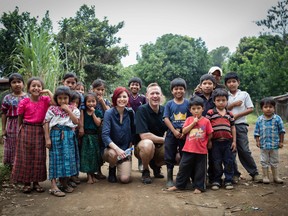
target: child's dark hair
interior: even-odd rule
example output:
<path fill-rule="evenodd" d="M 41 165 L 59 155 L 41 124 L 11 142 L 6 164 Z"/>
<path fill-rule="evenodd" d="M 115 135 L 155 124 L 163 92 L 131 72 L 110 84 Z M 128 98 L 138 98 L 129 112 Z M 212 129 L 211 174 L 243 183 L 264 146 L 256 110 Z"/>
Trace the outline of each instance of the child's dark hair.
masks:
<path fill-rule="evenodd" d="M 70 102 L 74 101 L 76 99 L 80 100 L 79 101 L 77 108 L 79 109 L 81 104 L 81 96 L 79 92 L 75 91 L 71 91 L 71 95 Z"/>
<path fill-rule="evenodd" d="M 202 106 L 200 107 L 204 108 L 204 101 L 201 97 L 194 95 L 196 96 L 192 96 L 189 101 L 189 109 L 193 106 Z"/>
<path fill-rule="evenodd" d="M 94 92 L 90 92 L 86 94 L 84 98 L 84 103 L 86 108 L 86 102 L 89 97 L 94 97 L 97 102 L 97 97 L 95 93 Z"/>
<path fill-rule="evenodd" d="M 260 108 L 262 109 L 264 105 L 272 105 L 275 109 L 276 103 L 276 102 L 273 97 L 265 97 L 267 98 L 263 98 L 260 102 Z"/>
<path fill-rule="evenodd" d="M 177 78 L 173 79 L 170 83 L 170 90 L 172 91 L 174 87 L 179 86 L 183 87 L 186 91 L 187 88 L 187 85 L 185 80 L 181 78 Z"/>
<path fill-rule="evenodd" d="M 71 100 L 71 91 L 69 87 L 65 86 L 59 86 L 55 91 L 53 98 L 56 104 L 59 106 L 57 99 L 58 96 L 64 94 L 64 95 L 68 95 L 69 99 L 69 104 Z"/>
<path fill-rule="evenodd" d="M 138 77 L 134 77 L 130 79 L 128 83 L 128 88 L 130 85 L 130 84 L 134 82 L 139 83 L 141 89 L 142 85 L 142 80 Z"/>
<path fill-rule="evenodd" d="M 102 86 L 104 86 L 105 89 L 106 85 L 106 82 L 103 80 L 99 78 L 95 80 L 94 80 L 92 84 L 92 88 L 96 88 Z"/>
<path fill-rule="evenodd" d="M 214 85 L 216 85 L 216 81 L 213 75 L 209 74 L 205 74 L 201 76 L 200 79 L 200 85 L 204 82 L 202 81 L 208 80 L 212 81 Z"/>
<path fill-rule="evenodd" d="M 236 79 L 238 82 L 240 80 L 238 74 L 235 72 L 230 72 L 226 74 L 224 78 L 225 85 L 226 83 L 229 79 Z"/>
<path fill-rule="evenodd" d="M 79 81 L 78 83 L 77 81 L 75 88 L 77 88 L 77 86 L 83 86 L 85 90 L 85 86 L 84 83 Z"/>
<path fill-rule="evenodd" d="M 218 97 L 222 96 L 226 97 L 227 101 L 228 99 L 228 91 L 226 89 L 220 88 L 215 89 L 212 93 L 212 99 L 214 103 L 216 97 Z"/>
<path fill-rule="evenodd" d="M 40 77 L 31 77 L 27 82 L 27 90 L 28 92 L 31 85 L 32 81 L 36 81 L 35 80 L 40 82 L 43 90 L 45 88 L 44 83 Z"/>
<path fill-rule="evenodd" d="M 22 76 L 23 75 L 21 75 L 18 73 L 12 73 L 9 77 L 9 84 L 11 87 L 11 82 L 15 79 L 21 80 L 23 83 L 24 85 L 24 80 Z"/>
<path fill-rule="evenodd" d="M 74 78 L 77 83 L 78 81 L 78 79 L 76 74 L 72 72 L 69 72 L 65 74 L 64 73 L 63 80 L 65 80 L 69 78 Z"/>

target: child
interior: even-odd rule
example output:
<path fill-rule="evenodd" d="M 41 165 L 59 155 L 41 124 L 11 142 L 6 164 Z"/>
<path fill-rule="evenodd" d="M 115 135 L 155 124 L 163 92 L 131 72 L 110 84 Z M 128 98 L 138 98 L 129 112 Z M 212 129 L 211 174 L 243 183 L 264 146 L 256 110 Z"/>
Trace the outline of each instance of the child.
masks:
<path fill-rule="evenodd" d="M 279 178 L 278 173 L 278 169 L 277 169 L 279 162 L 279 158 L 278 149 L 283 147 L 284 138 L 285 130 L 282 119 L 279 115 L 275 114 L 275 107 L 276 103 L 274 99 L 270 97 L 271 98 L 265 98 L 260 101 L 260 105 L 263 115 L 259 116 L 256 123 L 254 132 L 254 136 L 256 140 L 256 144 L 259 149 L 260 147 L 260 162 L 262 167 L 263 173 L 263 183 L 270 183 L 268 172 L 269 164 L 271 167 L 274 182 L 279 184 L 283 184 L 283 180 Z"/>
<path fill-rule="evenodd" d="M 225 75 L 224 81 L 229 91 L 228 94 L 229 96 L 227 109 L 233 113 L 235 121 L 236 133 L 236 138 L 238 158 L 243 166 L 255 182 L 261 182 L 262 178 L 259 174 L 256 164 L 252 156 L 251 152 L 249 148 L 249 143 L 247 134 L 248 132 L 247 125 L 248 127 L 246 116 L 253 112 L 253 104 L 249 94 L 245 91 L 242 91 L 238 89 L 240 82 L 237 72 L 230 72 Z M 237 183 L 239 179 L 241 174 L 237 169 L 236 156 L 236 152 L 234 155 L 234 173 L 233 182 Z"/>
<path fill-rule="evenodd" d="M 76 136 L 77 140 L 81 142 L 81 137 L 82 137 L 84 133 L 83 122 L 83 109 L 85 108 L 84 103 L 84 97 L 80 92 L 80 103 L 79 107 L 80 113 L 80 121 L 79 121 L 76 133 Z M 71 72 L 67 72 L 63 77 L 62 84 L 70 88 L 70 90 L 76 91 L 77 83 L 78 83 L 78 79 L 76 74 Z M 69 183 L 72 187 L 76 187 L 77 185 L 75 184 L 80 184 L 80 180 L 78 176 L 80 174 L 78 174 L 74 176 L 71 176 Z M 76 150 L 76 157 L 78 157 L 79 153 L 79 146 Z M 79 158 L 76 159 L 79 160 Z M 82 85 L 77 85 L 80 86 Z"/>
<path fill-rule="evenodd" d="M 83 95 L 85 94 L 85 87 L 83 83 L 81 82 L 77 82 L 75 87 L 75 91 L 76 91 Z"/>
<path fill-rule="evenodd" d="M 100 148 L 98 140 L 98 128 L 101 124 L 102 118 L 100 111 L 95 109 L 96 105 L 96 95 L 93 93 L 88 93 L 85 97 L 85 104 L 86 108 L 84 111 L 84 135 L 82 141 L 81 149 L 80 154 L 81 154 L 80 167 L 80 171 L 87 173 L 87 183 L 92 184 L 96 182 L 96 178 L 95 178 L 93 173 L 98 172 L 99 165 L 102 161 L 101 162 L 101 157 Z"/>
<path fill-rule="evenodd" d="M 212 185 L 212 190 L 218 190 L 222 183 L 221 179 L 224 172 L 225 177 L 224 182 L 226 190 L 233 189 L 232 181 L 234 172 L 233 165 L 233 153 L 236 149 L 236 132 L 234 124 L 234 118 L 232 113 L 226 110 L 228 99 L 228 92 L 224 89 L 218 88 L 213 91 L 212 97 L 216 107 L 208 111 L 206 116 L 210 121 L 212 125 L 213 129 L 212 148 L 211 150 L 214 168 L 213 173 L 214 173 L 214 177 Z M 224 170 L 222 169 L 224 164 Z"/>
<path fill-rule="evenodd" d="M 139 106 L 143 105 L 141 104 L 146 104 L 146 99 L 145 95 L 139 94 L 139 92 L 142 86 L 142 81 L 141 79 L 137 77 L 134 77 L 129 80 L 128 85 L 131 93 L 129 97 L 129 103 L 130 107 L 134 110 L 135 114 Z"/>
<path fill-rule="evenodd" d="M 92 86 L 92 90 L 96 95 L 97 98 L 96 105 L 95 109 L 100 111 L 102 116 L 104 116 L 105 111 L 109 109 L 110 109 L 111 105 L 110 101 L 105 98 L 104 97 L 106 85 L 106 83 L 104 80 L 100 79 L 97 79 L 93 81 Z M 95 176 L 96 178 L 100 180 L 102 179 L 106 179 L 106 176 L 102 174 L 101 167 L 104 163 L 103 160 L 99 165 L 98 173 Z M 102 131 L 102 123 L 101 125 L 98 129 L 99 139 L 99 144 L 101 148 L 101 152 L 102 151 L 104 150 L 104 146 L 102 140 L 102 135 L 101 137 Z"/>
<path fill-rule="evenodd" d="M 176 180 L 176 186 L 168 188 L 168 191 L 173 191 L 179 189 L 185 189 L 188 180 L 192 176 L 193 188 L 195 188 L 194 193 L 198 194 L 206 190 L 205 180 L 206 176 L 207 147 L 211 149 L 211 139 L 213 130 L 210 121 L 206 118 L 202 116 L 204 109 L 204 103 L 203 99 L 197 96 L 193 96 L 189 102 L 189 109 L 193 116 L 188 117 L 185 122 L 183 126 L 182 133 L 186 135 L 186 139 L 185 144 L 182 150 L 182 157 L 180 162 L 179 169 Z"/>
<path fill-rule="evenodd" d="M 29 193 L 32 191 L 31 182 L 33 182 L 33 190 L 40 192 L 44 192 L 44 189 L 38 183 L 46 180 L 46 152 L 43 125 L 44 118 L 50 104 L 53 100 L 53 94 L 48 90 L 43 90 L 44 84 L 40 78 L 36 77 L 31 77 L 27 83 L 27 89 L 30 96 L 21 100 L 18 106 L 18 117 L 19 135 L 18 135 L 15 159 L 12 174 L 12 179 L 16 182 L 24 182 L 23 193 Z M 41 96 L 46 93 L 50 96 Z"/>
<path fill-rule="evenodd" d="M 139 94 L 139 92 L 142 86 L 142 81 L 141 79 L 137 77 L 134 77 L 129 80 L 128 85 L 130 89 L 131 94 L 129 96 L 129 106 L 134 110 L 135 114 L 138 108 L 138 107 L 144 104 L 146 104 L 146 99 L 145 95 Z M 141 173 L 143 171 L 143 167 L 141 159 L 138 159 L 138 169 Z M 133 145 L 135 145 L 134 140 L 133 138 Z"/>
<path fill-rule="evenodd" d="M 77 125 L 79 121 L 80 115 L 80 111 L 72 105 L 69 105 L 71 94 L 71 90 L 65 86 L 61 86 L 56 89 L 54 96 L 54 99 L 56 103 L 56 106 L 51 106 L 48 110 L 45 117 L 45 136 L 46 146 L 49 150 L 49 178 L 51 181 L 51 188 L 49 192 L 53 195 L 59 197 L 65 196 L 65 192 L 69 193 L 73 192 L 74 189 L 68 185 L 68 178 L 75 175 L 79 172 L 79 163 L 75 156 L 77 153 L 77 144 L 74 129 Z M 59 178 L 62 186 L 63 186 L 63 192 L 59 189 L 56 183 L 56 178 Z"/>
<path fill-rule="evenodd" d="M 210 74 L 205 74 L 200 77 L 200 87 L 201 91 L 199 92 L 195 92 L 195 96 L 196 95 L 200 97 L 204 100 L 204 110 L 202 114 L 204 116 L 206 116 L 208 110 L 213 109 L 215 105 L 214 104 L 212 97 L 212 93 L 215 88 L 216 84 L 216 81 L 214 77 Z M 214 168 L 213 167 L 213 163 L 211 151 L 209 148 L 208 153 L 208 175 L 209 183 L 212 183 L 213 177 L 214 179 L 213 172 Z"/>
<path fill-rule="evenodd" d="M 2 108 L 1 106 L 2 114 L 2 135 L 4 143 L 4 158 L 3 163 L 9 166 L 11 170 L 14 162 L 16 146 L 16 142 L 19 129 L 18 126 L 18 117 L 17 108 L 20 101 L 29 96 L 23 92 L 24 85 L 24 81 L 22 76 L 18 73 L 14 73 L 9 76 L 9 83 L 12 93 L 5 96 L 2 102 Z"/>
<path fill-rule="evenodd" d="M 165 139 L 164 143 L 165 151 L 164 157 L 167 168 L 167 180 L 166 187 L 173 187 L 173 169 L 176 162 L 175 158 L 178 151 L 182 156 L 182 149 L 184 145 L 185 141 L 184 136 L 182 133 L 182 127 L 187 117 L 191 116 L 189 109 L 189 101 L 184 98 L 186 88 L 187 88 L 185 80 L 181 78 L 177 78 L 172 80 L 170 84 L 170 89 L 173 95 L 174 99 L 168 101 L 165 107 L 164 112 L 164 121 L 168 129 Z"/>

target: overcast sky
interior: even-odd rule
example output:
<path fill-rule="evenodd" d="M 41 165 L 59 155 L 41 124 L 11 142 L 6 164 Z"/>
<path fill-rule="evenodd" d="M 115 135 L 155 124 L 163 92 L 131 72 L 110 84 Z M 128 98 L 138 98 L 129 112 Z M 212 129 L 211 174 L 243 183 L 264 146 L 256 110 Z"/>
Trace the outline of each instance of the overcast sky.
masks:
<path fill-rule="evenodd" d="M 127 44 L 129 49 L 129 57 L 123 58 L 122 63 L 126 66 L 136 63 L 136 52 L 140 53 L 140 46 L 150 42 L 154 43 L 158 37 L 168 33 L 186 35 L 195 38 L 201 37 L 209 51 L 220 46 L 227 46 L 233 53 L 241 38 L 245 36 L 258 36 L 261 28 L 252 22 L 266 17 L 268 9 L 277 4 L 277 0 L 176 0 L 74 0 L 49 0 L 0 0 L 0 16 L 4 12 L 13 11 L 17 5 L 21 13 L 24 11 L 30 12 L 31 16 L 38 16 L 42 18 L 48 9 L 54 25 L 54 31 L 57 32 L 58 28 L 57 22 L 63 18 L 74 17 L 76 12 L 83 4 L 87 4 L 88 6 L 95 5 L 96 17 L 102 21 L 105 15 L 112 25 L 124 21 L 125 25 L 117 35 L 122 38 L 121 44 Z"/>

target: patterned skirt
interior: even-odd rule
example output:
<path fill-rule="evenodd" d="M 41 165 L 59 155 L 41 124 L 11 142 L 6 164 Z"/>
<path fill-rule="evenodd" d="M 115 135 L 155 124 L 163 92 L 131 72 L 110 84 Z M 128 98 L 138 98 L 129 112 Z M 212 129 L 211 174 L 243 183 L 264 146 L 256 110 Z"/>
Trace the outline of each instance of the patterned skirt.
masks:
<path fill-rule="evenodd" d="M 19 135 L 18 136 L 18 140 L 16 148 L 16 152 L 14 164 L 12 172 L 12 180 L 16 182 L 24 182 L 24 183 L 45 181 L 47 179 L 46 162 L 46 151 L 44 134 L 44 130 L 42 125 L 30 124 L 23 123 L 20 129 Z"/>
<path fill-rule="evenodd" d="M 52 145 L 49 151 L 49 179 L 57 178 L 62 177 L 68 177 L 79 174 L 79 156 L 78 145 L 75 133 L 71 128 L 65 126 L 61 126 L 57 125 L 57 126 L 52 128 L 50 132 L 50 136 Z"/>
<path fill-rule="evenodd" d="M 80 157 L 80 171 L 86 173 L 92 173 L 97 172 L 99 171 L 99 167 L 102 162 L 102 161 L 98 139 L 98 135 L 96 134 L 86 134 L 83 136 Z"/>
<path fill-rule="evenodd" d="M 4 140 L 4 156 L 3 163 L 9 165 L 13 165 L 14 163 L 15 154 L 16 148 L 16 144 L 18 132 L 18 118 L 16 115 L 15 117 L 7 119 L 6 128 L 6 133 L 7 131 L 6 137 Z"/>

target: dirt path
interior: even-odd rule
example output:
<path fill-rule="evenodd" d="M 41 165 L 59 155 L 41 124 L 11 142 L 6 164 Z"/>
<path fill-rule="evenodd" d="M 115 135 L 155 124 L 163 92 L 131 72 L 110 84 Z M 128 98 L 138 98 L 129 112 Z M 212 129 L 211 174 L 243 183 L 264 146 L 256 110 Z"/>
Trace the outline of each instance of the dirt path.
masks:
<path fill-rule="evenodd" d="M 99 216 L 104 215 L 114 216 L 131 215 L 155 215 L 159 216 L 166 215 L 172 216 L 179 215 L 191 215 L 195 216 L 200 215 L 218 216 L 229 215 L 273 215 L 277 216 L 284 215 L 288 215 L 288 205 L 287 198 L 288 190 L 287 186 L 288 180 L 288 144 L 286 135 L 285 148 L 280 150 L 280 175 L 284 180 L 284 185 L 277 185 L 273 183 L 268 185 L 260 184 L 254 184 L 251 180 L 250 176 L 244 171 L 240 164 L 240 169 L 247 180 L 241 180 L 234 190 L 228 191 L 224 189 L 217 191 L 208 191 L 199 195 L 195 195 L 190 191 L 178 192 L 167 192 L 163 190 L 167 179 L 153 179 L 152 185 L 143 185 L 140 180 L 141 175 L 137 170 L 137 161 L 134 157 L 132 171 L 133 182 L 126 185 L 108 183 L 106 179 L 92 185 L 85 184 L 85 174 L 80 175 L 82 182 L 72 194 L 68 194 L 63 198 L 59 198 L 49 195 L 48 191 L 49 187 L 49 181 L 45 181 L 42 185 L 46 188 L 46 192 L 39 194 L 35 192 L 29 195 L 23 194 L 16 189 L 6 188 L 0 193 L 0 215 L 4 216 L 19 215 L 37 215 L 45 216 L 51 215 L 55 216 L 62 215 L 95 215 Z M 252 152 L 259 168 L 259 149 L 256 148 L 250 133 L 250 144 Z M 108 170 L 108 165 L 106 162 L 102 169 L 106 175 Z M 176 176 L 178 168 L 177 166 L 174 175 Z M 254 130 L 251 126 L 249 133 Z M 167 174 L 164 168 L 163 173 Z"/>

